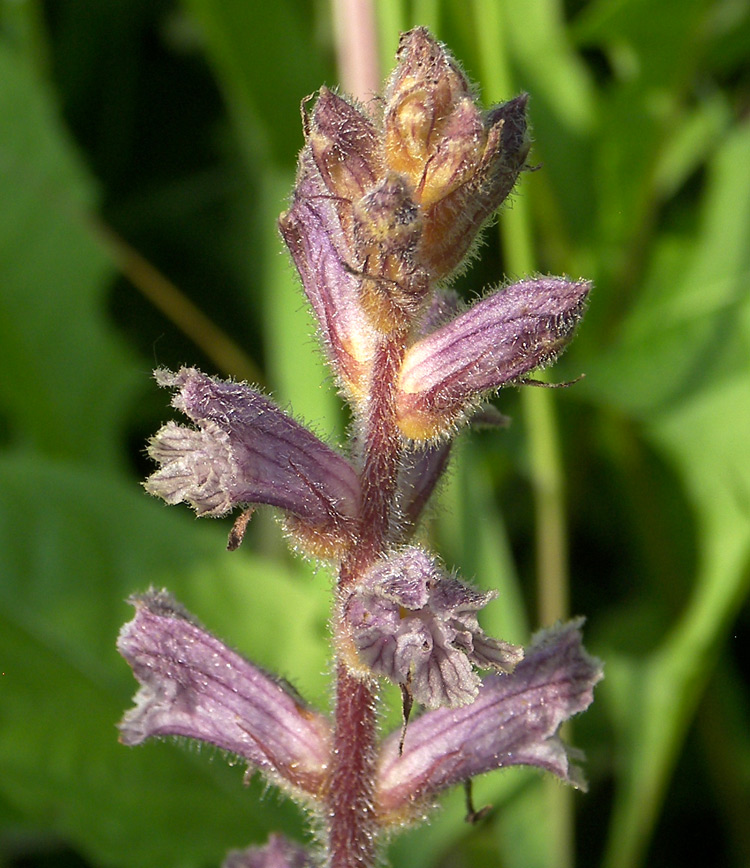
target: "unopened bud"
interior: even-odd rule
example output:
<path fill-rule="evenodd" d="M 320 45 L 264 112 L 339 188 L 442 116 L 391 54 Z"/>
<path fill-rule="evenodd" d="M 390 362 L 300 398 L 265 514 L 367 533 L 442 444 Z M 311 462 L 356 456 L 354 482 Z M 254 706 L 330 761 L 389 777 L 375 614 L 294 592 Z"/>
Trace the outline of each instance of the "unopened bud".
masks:
<path fill-rule="evenodd" d="M 467 80 L 447 50 L 422 27 L 404 34 L 398 56 L 399 62 L 386 95 L 385 132 L 386 161 L 389 168 L 404 174 L 412 186 L 414 198 L 422 210 L 424 225 L 418 260 L 435 281 L 452 273 L 462 262 L 485 222 L 507 197 L 525 163 L 530 144 L 526 131 L 526 95 L 484 113 L 476 104 Z"/>

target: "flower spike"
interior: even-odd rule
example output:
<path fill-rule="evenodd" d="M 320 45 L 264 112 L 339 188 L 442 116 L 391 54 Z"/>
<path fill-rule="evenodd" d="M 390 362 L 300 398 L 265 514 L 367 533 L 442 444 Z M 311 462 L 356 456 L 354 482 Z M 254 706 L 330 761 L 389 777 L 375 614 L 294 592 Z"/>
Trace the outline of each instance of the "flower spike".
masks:
<path fill-rule="evenodd" d="M 126 745 L 169 734 L 199 739 L 241 756 L 313 812 L 321 838 L 312 853 L 274 834 L 265 846 L 232 851 L 222 868 L 372 868 L 380 863 L 379 834 L 422 815 L 444 788 L 464 782 L 471 822 L 485 814 L 471 803 L 471 777 L 506 765 L 527 764 L 548 770 L 577 787 L 584 782 L 557 733 L 563 722 L 589 705 L 602 666 L 583 651 L 578 620 L 536 637 L 528 651 L 485 634 L 477 613 L 498 594 L 475 589 L 442 569 L 434 556 L 413 542 L 417 526 L 447 467 L 459 423 L 498 428 L 508 419 L 483 401 L 503 385 L 522 382 L 566 347 L 582 315 L 591 284 L 558 277 L 525 278 L 467 307 L 447 285 L 476 247 L 481 230 L 510 194 L 528 159 L 527 94 L 485 110 L 457 61 L 424 27 L 418 27 L 401 36 L 395 69 L 381 98 L 363 104 L 325 88 L 302 103 L 304 141 L 290 202 L 278 225 L 309 302 L 326 359 L 352 414 L 347 459 L 248 385 L 211 378 L 192 368 L 155 372 L 159 384 L 174 389 L 173 404 L 193 425 L 166 424 L 150 441 L 149 453 L 159 466 L 144 487 L 170 504 L 188 502 L 199 515 L 222 516 L 240 506 L 227 548 L 238 548 L 257 504 L 282 509 L 287 531 L 306 553 L 334 561 L 338 573 L 331 611 L 335 682 L 332 722 L 306 705 L 290 687 L 247 661 L 206 632 L 164 592 L 133 599 L 137 615 L 121 631 L 118 647 L 142 686 L 119 728 Z M 388 679 L 401 689 L 403 728 L 382 740 L 378 731 L 377 679 Z M 409 724 L 414 702 L 424 706 Z"/>

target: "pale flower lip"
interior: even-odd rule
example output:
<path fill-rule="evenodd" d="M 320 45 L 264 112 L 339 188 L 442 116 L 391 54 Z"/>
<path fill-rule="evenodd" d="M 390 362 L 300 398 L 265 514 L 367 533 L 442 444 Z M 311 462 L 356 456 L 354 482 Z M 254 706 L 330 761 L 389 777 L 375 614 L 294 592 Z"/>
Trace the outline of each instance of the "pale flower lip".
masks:
<path fill-rule="evenodd" d="M 156 372 L 157 381 L 162 385 L 176 389 L 173 406 L 186 414 L 198 426 L 194 429 L 168 422 L 151 440 L 148 453 L 162 466 L 145 483 L 146 490 L 172 504 L 185 501 L 191 504 L 199 515 L 221 516 L 242 504 L 266 504 L 279 507 L 315 527 L 334 533 L 342 530 L 357 514 L 359 498 L 359 481 L 355 470 L 348 461 L 279 409 L 267 398 L 245 384 L 214 379 L 193 368 L 183 368 L 176 374 L 162 370 Z"/>
<path fill-rule="evenodd" d="M 487 636 L 478 624 L 477 612 L 496 596 L 496 592 L 482 593 L 440 570 L 433 558 L 420 548 L 412 546 L 382 559 L 368 573 L 347 604 L 346 615 L 359 656 L 372 672 L 403 686 L 416 701 L 429 708 L 444 706 L 455 707 L 473 702 L 477 694 L 481 680 L 472 667 L 509 672 L 524 655 L 521 648 Z"/>
<path fill-rule="evenodd" d="M 120 724 L 120 740 L 127 745 L 137 745 L 151 737 L 180 736 L 208 742 L 248 761 L 278 785 L 290 787 L 308 797 L 317 795 L 324 780 L 330 749 L 330 726 L 324 717 L 308 707 L 286 683 L 274 678 L 227 647 L 204 629 L 167 593 L 151 591 L 130 600 L 137 610 L 134 619 L 123 626 L 116 645 L 142 685 L 135 698 L 135 707 L 128 711 Z"/>
<path fill-rule="evenodd" d="M 446 324 L 419 340 L 408 349 L 399 376 L 397 399 L 398 424 L 405 436 L 418 440 L 428 439 L 448 433 L 465 412 L 482 396 L 552 361 L 568 344 L 583 313 L 591 284 L 587 281 L 571 281 L 557 277 L 542 277 L 523 280 L 484 298 Z"/>
<path fill-rule="evenodd" d="M 403 742 L 403 752 L 399 752 L 400 732 L 391 733 L 381 749 L 375 807 L 384 823 L 401 821 L 448 787 L 482 773 L 512 765 L 531 765 L 547 770 L 577 788 L 585 788 L 585 781 L 579 768 L 571 763 L 568 751 L 558 735 L 559 727 L 564 721 L 585 710 L 593 700 L 593 687 L 602 677 L 602 663 L 584 651 L 580 629 L 584 619 L 580 618 L 539 633 L 511 674 L 485 676 L 476 700 L 472 704 L 455 709 L 443 708 L 425 713 L 408 725 Z"/>

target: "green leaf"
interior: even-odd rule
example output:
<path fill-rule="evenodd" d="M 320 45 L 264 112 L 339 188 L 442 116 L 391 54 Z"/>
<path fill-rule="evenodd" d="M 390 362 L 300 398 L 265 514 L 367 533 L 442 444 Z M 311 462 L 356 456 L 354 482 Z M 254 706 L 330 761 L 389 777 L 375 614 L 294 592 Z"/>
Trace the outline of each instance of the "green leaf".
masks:
<path fill-rule="evenodd" d="M 0 41 L 0 116 L 14 121 L 0 124 L 0 162 L 4 192 L 0 199 L 0 260 L 3 276 L 0 285 L 0 344 L 3 348 L 3 363 L 0 367 L 0 400 L 12 440 L 51 454 L 77 456 L 88 460 L 114 462 L 117 448 L 116 433 L 134 391 L 135 373 L 104 315 L 104 293 L 113 275 L 111 263 L 94 237 L 90 223 L 96 194 L 54 109 L 54 97 L 28 67 L 23 57 Z"/>
<path fill-rule="evenodd" d="M 644 433 L 678 470 L 698 526 L 699 564 L 692 595 L 661 647 L 644 664 L 617 658 L 607 670 L 625 686 L 614 699 L 620 739 L 630 759 L 622 775 L 606 864 L 611 868 L 634 866 L 642 855 L 658 812 L 675 758 L 722 641 L 750 587 L 750 377 L 746 354 L 750 341 L 750 298 L 746 291 L 750 260 L 746 240 L 750 232 L 750 128 L 744 127 L 729 136 L 713 162 L 697 237 L 664 241 L 651 273 L 611 352 L 584 385 L 639 420 Z"/>

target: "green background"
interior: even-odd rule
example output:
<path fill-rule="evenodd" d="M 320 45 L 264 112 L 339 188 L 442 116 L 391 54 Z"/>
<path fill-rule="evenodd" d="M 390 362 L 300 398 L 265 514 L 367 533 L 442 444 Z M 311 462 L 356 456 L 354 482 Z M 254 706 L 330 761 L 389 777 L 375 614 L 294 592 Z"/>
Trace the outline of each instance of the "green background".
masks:
<path fill-rule="evenodd" d="M 331 574 L 289 554 L 272 515 L 256 514 L 241 551 L 225 553 L 226 523 L 195 520 L 187 508 L 166 509 L 138 488 L 149 469 L 143 443 L 171 413 L 149 370 L 186 363 L 260 384 L 333 443 L 347 426 L 333 386 L 317 355 L 314 331 L 274 226 L 291 188 L 301 136 L 298 102 L 322 83 L 337 84 L 331 9 L 326 2 L 225 0 L 24 0 L 0 1 L 0 866 L 216 867 L 227 849 L 263 841 L 270 829 L 303 836 L 304 823 L 295 807 L 257 783 L 242 787 L 243 768 L 210 749 L 164 742 L 127 750 L 117 742 L 115 724 L 130 701 L 136 682 L 113 648 L 119 626 L 131 617 L 126 597 L 151 585 L 168 587 L 220 637 L 291 680 L 321 707 L 329 703 L 327 625 Z M 394 866 L 506 866 L 510 867 L 750 865 L 750 696 L 748 691 L 750 506 L 750 5 L 742 0 L 573 0 L 377 3 L 380 56 L 387 71 L 401 29 L 425 23 L 452 48 L 489 103 L 529 90 L 538 171 L 527 175 L 459 287 L 468 299 L 490 284 L 533 271 L 590 277 L 596 286 L 578 338 L 551 375 L 559 382 L 587 375 L 568 390 L 504 390 L 495 403 L 515 420 L 509 431 L 464 436 L 424 536 L 466 576 L 502 592 L 483 622 L 488 631 L 525 642 L 557 594 L 587 618 L 586 645 L 605 661 L 606 676 L 591 710 L 574 724 L 572 739 L 587 755 L 588 795 L 567 792 L 525 769 L 496 773 L 477 782 L 477 801 L 496 808 L 476 829 L 464 825 L 461 794 L 452 794 L 435 820 L 393 841 Z"/>

